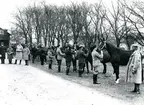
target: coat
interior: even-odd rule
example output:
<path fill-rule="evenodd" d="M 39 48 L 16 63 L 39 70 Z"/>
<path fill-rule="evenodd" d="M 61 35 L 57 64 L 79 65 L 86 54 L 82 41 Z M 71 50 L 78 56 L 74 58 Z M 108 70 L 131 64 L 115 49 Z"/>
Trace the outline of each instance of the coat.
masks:
<path fill-rule="evenodd" d="M 57 60 L 62 60 L 65 55 L 66 54 L 62 53 L 61 49 L 59 47 L 56 52 L 57 52 Z"/>
<path fill-rule="evenodd" d="M 54 59 L 54 56 L 53 51 L 49 50 L 47 54 L 47 60 L 49 61 Z"/>
<path fill-rule="evenodd" d="M 15 55 L 16 60 L 22 60 L 22 56 L 24 56 L 22 54 L 23 50 L 23 46 L 21 45 L 17 45 L 16 48 L 16 57 Z"/>
<path fill-rule="evenodd" d="M 73 50 L 67 49 L 66 48 L 65 55 L 66 62 L 71 62 L 72 61 L 74 52 L 71 51 Z"/>
<path fill-rule="evenodd" d="M 84 50 L 79 49 L 76 54 L 76 58 L 77 58 L 79 63 L 85 63 L 86 59 L 86 57 L 89 55 L 84 53 L 86 52 L 82 51 Z"/>
<path fill-rule="evenodd" d="M 23 49 L 23 59 L 25 60 L 29 60 L 30 51 L 28 47 L 27 47 Z"/>
<path fill-rule="evenodd" d="M 132 55 L 130 56 L 129 61 L 127 67 L 127 71 L 126 75 L 127 73 L 126 78 L 126 82 L 133 82 L 137 84 L 141 84 L 142 82 L 142 65 L 141 58 L 141 54 L 139 50 L 135 50 L 137 51 L 134 51 Z"/>
<path fill-rule="evenodd" d="M 92 52 L 93 68 L 94 66 L 93 71 L 94 72 L 92 73 L 97 74 L 100 69 L 102 69 L 102 67 L 103 67 L 101 62 L 100 61 L 103 57 L 103 52 L 101 51 L 100 53 L 96 51 L 96 47 Z"/>
<path fill-rule="evenodd" d="M 12 47 L 9 47 L 7 50 L 8 59 L 13 59 L 13 57 L 14 51 Z"/>

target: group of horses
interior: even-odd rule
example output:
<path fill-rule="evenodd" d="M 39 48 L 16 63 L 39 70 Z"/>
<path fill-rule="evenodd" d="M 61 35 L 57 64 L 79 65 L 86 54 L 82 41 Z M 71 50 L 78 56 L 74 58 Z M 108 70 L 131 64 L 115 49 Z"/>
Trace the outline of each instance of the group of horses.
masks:
<path fill-rule="evenodd" d="M 129 50 L 129 51 L 119 48 L 110 43 L 106 42 L 102 42 L 99 46 L 99 47 L 103 52 L 103 56 L 104 54 L 102 61 L 101 59 L 101 63 L 102 63 L 104 67 L 103 71 L 104 75 L 107 71 L 107 68 L 106 63 L 109 63 L 107 62 L 111 63 L 114 70 L 114 72 L 116 76 L 116 83 L 119 83 L 119 66 L 122 65 L 127 65 L 128 62 L 130 57 L 133 52 L 133 50 Z M 89 65 L 88 67 L 89 63 L 88 65 L 89 62 L 91 66 L 91 70 L 93 67 L 92 57 L 91 53 L 95 46 L 92 47 L 88 50 L 89 49 L 85 49 L 86 53 L 88 51 L 88 56 L 86 58 L 86 63 L 87 73 L 89 73 Z M 55 53 L 56 51 L 56 49 L 58 48 L 54 48 Z M 76 60 L 75 58 L 74 60 Z"/>

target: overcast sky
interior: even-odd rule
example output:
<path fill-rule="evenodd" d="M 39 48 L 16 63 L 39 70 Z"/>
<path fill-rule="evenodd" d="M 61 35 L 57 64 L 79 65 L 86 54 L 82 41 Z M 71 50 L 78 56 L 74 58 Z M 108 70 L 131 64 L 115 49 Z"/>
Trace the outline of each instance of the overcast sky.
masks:
<path fill-rule="evenodd" d="M 11 21 L 13 21 L 13 17 L 12 15 L 17 9 L 18 8 L 24 7 L 28 5 L 33 4 L 34 2 L 38 3 L 44 1 L 48 4 L 52 4 L 61 5 L 66 4 L 66 5 L 70 3 L 72 1 L 72 2 L 76 2 L 81 3 L 83 1 L 90 3 L 95 3 L 100 1 L 101 0 L 1 0 L 0 7 L 0 27 L 6 29 L 10 29 L 11 25 L 10 27 Z M 111 5 L 111 1 L 113 1 L 113 2 L 117 0 L 102 0 L 103 2 L 106 6 L 110 6 Z"/>

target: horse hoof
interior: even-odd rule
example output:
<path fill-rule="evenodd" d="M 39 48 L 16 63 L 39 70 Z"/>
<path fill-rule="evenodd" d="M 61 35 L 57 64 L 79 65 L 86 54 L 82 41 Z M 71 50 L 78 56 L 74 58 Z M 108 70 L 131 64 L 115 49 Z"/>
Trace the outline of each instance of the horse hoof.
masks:
<path fill-rule="evenodd" d="M 119 83 L 119 79 L 117 79 L 116 81 L 117 85 Z"/>

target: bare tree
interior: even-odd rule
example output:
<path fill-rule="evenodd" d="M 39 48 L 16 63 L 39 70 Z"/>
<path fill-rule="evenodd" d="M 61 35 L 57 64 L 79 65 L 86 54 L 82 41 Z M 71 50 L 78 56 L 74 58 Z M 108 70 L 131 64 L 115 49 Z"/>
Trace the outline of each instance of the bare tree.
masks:
<path fill-rule="evenodd" d="M 77 4 L 72 3 L 67 9 L 68 10 L 67 14 L 68 12 L 69 25 L 70 23 L 72 34 L 73 34 L 74 42 L 75 43 L 77 43 L 79 37 L 81 32 L 82 32 L 83 25 L 82 21 L 81 17 L 82 19 L 82 15 L 81 6 Z"/>
<path fill-rule="evenodd" d="M 106 36 L 107 35 L 106 32 L 107 31 L 108 31 L 105 26 L 106 11 L 107 10 L 103 7 L 102 2 L 100 2 L 95 4 L 92 6 L 92 8 L 91 15 L 90 15 L 92 22 L 92 28 L 95 30 L 92 30 L 94 34 L 94 39 L 93 37 L 94 41 L 94 42 L 99 43 L 100 40 L 103 39 L 104 39 L 104 32 Z"/>
<path fill-rule="evenodd" d="M 136 35 L 134 35 L 135 41 L 136 39 L 139 43 L 144 45 L 144 42 L 141 40 L 144 40 L 144 35 L 142 34 L 142 30 L 140 29 L 144 29 L 144 16 L 143 18 L 144 12 L 144 2 L 133 2 L 133 4 L 131 5 L 127 5 L 127 4 L 125 1 L 123 4 L 127 10 L 127 11 L 132 15 L 128 17 L 127 15 L 127 19 L 129 20 L 129 24 L 130 22 L 134 27 L 133 33 Z"/>

